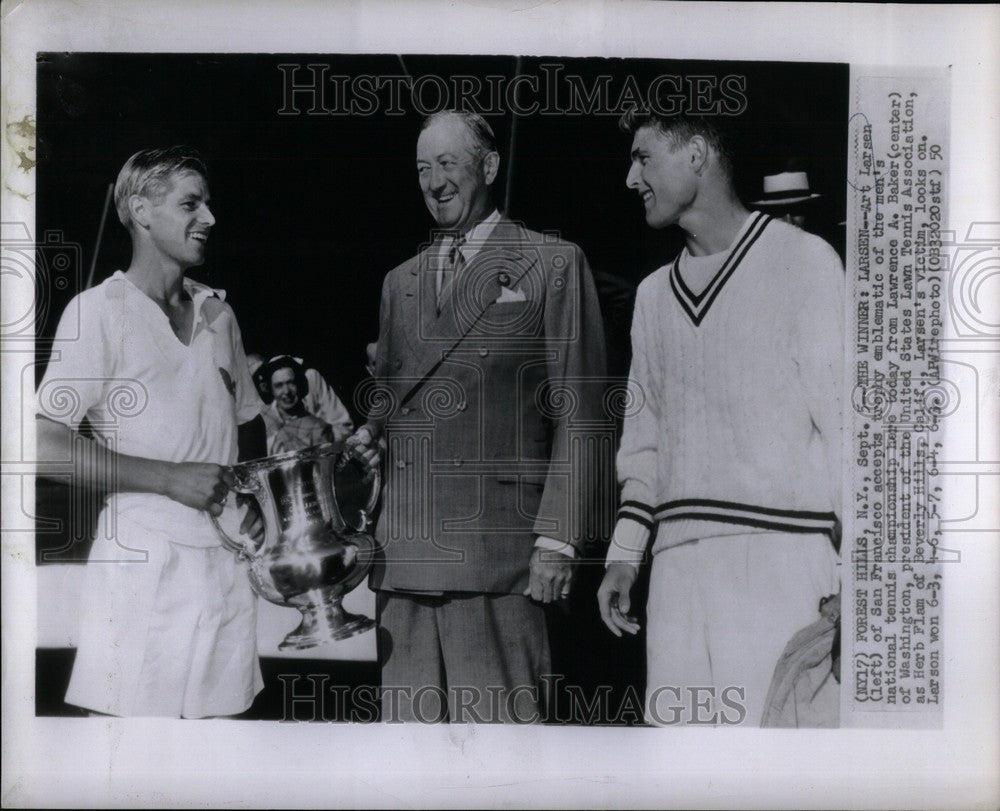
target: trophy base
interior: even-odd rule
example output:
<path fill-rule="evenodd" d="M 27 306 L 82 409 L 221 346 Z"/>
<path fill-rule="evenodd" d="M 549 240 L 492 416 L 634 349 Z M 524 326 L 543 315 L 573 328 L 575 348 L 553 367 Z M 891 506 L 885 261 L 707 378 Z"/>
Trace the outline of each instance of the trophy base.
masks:
<path fill-rule="evenodd" d="M 375 621 L 363 615 L 351 613 L 344 610 L 338 598 L 335 602 L 319 605 L 298 606 L 303 616 L 302 622 L 295 630 L 288 634 L 279 645 L 279 650 L 302 650 L 318 646 L 327 642 L 346 639 L 374 628 Z"/>

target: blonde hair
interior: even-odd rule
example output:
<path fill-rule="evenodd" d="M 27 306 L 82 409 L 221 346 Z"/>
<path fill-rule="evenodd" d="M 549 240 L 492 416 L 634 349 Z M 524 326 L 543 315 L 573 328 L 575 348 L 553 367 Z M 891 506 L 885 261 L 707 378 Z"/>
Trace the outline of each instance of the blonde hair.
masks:
<path fill-rule="evenodd" d="M 114 191 L 114 200 L 118 216 L 122 224 L 131 231 L 132 223 L 128 200 L 134 195 L 146 196 L 154 199 L 165 193 L 172 175 L 187 172 L 195 172 L 207 179 L 207 169 L 199 153 L 193 149 L 185 146 L 171 146 L 173 147 L 142 150 L 132 155 L 123 166 L 118 175 Z"/>

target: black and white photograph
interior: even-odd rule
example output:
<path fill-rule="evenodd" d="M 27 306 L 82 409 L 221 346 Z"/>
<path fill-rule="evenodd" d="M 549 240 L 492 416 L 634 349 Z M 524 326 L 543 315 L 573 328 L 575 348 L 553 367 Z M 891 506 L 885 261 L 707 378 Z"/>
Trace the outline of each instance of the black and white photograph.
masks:
<path fill-rule="evenodd" d="M 558 4 L 528 9 L 381 3 L 263 10 L 239 3 L 192 4 L 193 34 L 164 6 L 96 7 L 87 34 L 62 33 L 81 11 L 57 2 L 4 9 L 23 35 L 4 86 L 4 759 L 20 778 L 3 786 L 10 805 L 627 807 L 896 805 L 987 807 L 996 799 L 996 690 L 997 450 L 997 245 L 996 153 L 971 172 L 954 114 L 971 100 L 957 73 L 993 90 L 972 117 L 979 128 L 998 98 L 981 65 L 888 55 L 820 47 L 833 5 L 781 33 L 788 48 L 740 44 L 741 16 L 757 38 L 778 15 L 758 4 Z M 698 46 L 658 46 L 643 24 L 664 26 L 716 20 L 726 37 Z M 947 740 L 962 742 L 935 787 L 926 781 Z M 946 28 L 972 19 L 997 32 L 997 14 L 963 7 Z M 914 11 L 919 42 L 945 11 Z M 871 9 L 854 8 L 854 23 L 889 24 Z M 899 757 L 910 782 L 861 776 L 895 770 Z M 156 41 L 154 20 L 170 21 L 171 42 Z"/>
<path fill-rule="evenodd" d="M 572 723 L 761 723 L 775 666 L 795 632 L 823 619 L 819 602 L 838 600 L 843 269 L 848 76 L 844 65 L 500 58 L 39 54 L 38 227 L 56 226 L 95 268 L 48 299 L 50 360 L 38 364 L 40 462 L 63 459 L 69 430 L 136 459 L 219 465 L 132 472 L 114 456 L 96 456 L 66 484 L 36 484 L 39 564 L 82 602 L 42 621 L 80 626 L 53 632 L 76 643 L 72 667 L 64 648 L 38 648 L 38 711 L 67 706 L 116 715 L 307 717 L 303 691 L 340 685 L 344 707 L 321 699 L 313 711 L 320 719 Z M 170 605 L 200 600 L 186 584 L 171 597 L 147 534 L 223 557 L 243 603 L 192 608 L 179 633 L 194 647 L 156 646 L 153 628 Z M 294 649 L 302 680 L 280 659 L 258 701 L 251 586 L 265 600 L 303 609 L 302 626 L 270 653 Z M 702 587 L 687 595 L 673 582 L 636 586 L 647 545 L 653 561 L 716 542 L 742 561 L 712 551 Z M 178 191 L 173 235 L 155 236 L 128 208 L 153 187 Z M 377 621 L 340 618 L 344 579 L 374 592 Z M 696 604 L 721 603 L 702 618 L 664 606 L 682 625 L 663 627 L 639 591 Z M 44 530 L 55 523 L 69 531 L 89 488 L 114 494 L 78 537 Z M 219 313 L 203 316 L 208 336 L 222 336 L 198 372 L 186 356 L 199 329 L 201 298 Z M 836 726 L 838 706 L 831 633 L 822 665 L 832 687 L 816 723 Z M 802 590 L 776 594 L 774 572 L 807 545 L 815 548 L 795 567 Z M 145 254 L 153 268 L 175 262 L 174 292 L 134 279 Z M 336 643 L 368 631 L 364 656 L 345 671 Z M 247 536 L 233 491 L 244 494 L 264 525 L 257 537 Z M 191 663 L 169 683 L 145 684 L 164 659 Z M 210 659 L 215 648 L 246 651 L 232 673 Z M 232 694 L 188 698 L 197 681 L 228 685 Z M 216 631 L 240 614 L 233 640 L 192 631 L 207 622 Z M 352 469 L 363 463 L 380 476 L 366 485 Z M 768 718 L 795 712 L 781 695 Z M 119 352 L 140 341 L 151 345 L 134 359 Z M 700 622 L 709 629 L 695 641 L 684 627 Z M 263 456 L 280 461 L 224 471 Z M 756 568 L 760 579 L 725 574 Z M 672 144 L 692 143 L 683 161 Z M 738 274 L 758 254 L 760 269 Z"/>

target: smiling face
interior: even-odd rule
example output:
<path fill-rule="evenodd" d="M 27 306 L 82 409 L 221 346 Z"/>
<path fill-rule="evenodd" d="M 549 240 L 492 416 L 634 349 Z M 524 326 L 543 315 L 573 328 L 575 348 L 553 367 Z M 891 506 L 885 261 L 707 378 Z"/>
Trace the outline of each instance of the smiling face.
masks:
<path fill-rule="evenodd" d="M 496 176 L 499 159 L 495 151 L 483 156 L 477 155 L 470 132 L 459 116 L 445 116 L 431 123 L 419 136 L 417 147 L 417 164 L 419 183 L 428 209 L 439 226 L 465 233 L 489 214 L 492 208 L 489 189 Z"/>
<path fill-rule="evenodd" d="M 273 371 L 271 378 L 271 388 L 275 403 L 280 411 L 289 414 L 295 409 L 299 402 L 300 398 L 294 370 L 286 366 Z"/>
<path fill-rule="evenodd" d="M 143 198 L 147 213 L 146 221 L 149 238 L 161 254 L 185 268 L 201 265 L 204 261 L 207 240 L 215 219 L 208 206 L 209 196 L 207 182 L 201 174 L 193 171 L 184 171 L 168 177 L 167 186 L 155 198 Z"/>
<path fill-rule="evenodd" d="M 634 136 L 631 153 L 632 162 L 627 178 L 627 186 L 639 194 L 644 206 L 647 223 L 654 228 L 661 228 L 677 223 L 694 202 L 698 188 L 698 176 L 695 171 L 696 158 L 688 144 L 673 145 L 671 136 L 662 133 L 655 125 L 639 127 Z"/>

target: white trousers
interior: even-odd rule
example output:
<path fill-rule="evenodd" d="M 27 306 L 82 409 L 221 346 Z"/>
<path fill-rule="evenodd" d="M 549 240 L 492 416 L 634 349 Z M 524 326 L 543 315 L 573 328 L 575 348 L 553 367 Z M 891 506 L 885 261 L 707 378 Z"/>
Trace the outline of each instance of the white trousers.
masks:
<path fill-rule="evenodd" d="M 838 557 L 827 535 L 768 532 L 703 539 L 666 549 L 653 557 L 647 612 L 647 673 L 646 718 L 651 724 L 734 722 L 744 709 L 743 725 L 759 726 L 776 663 L 794 633 L 817 619 L 820 599 L 839 590 Z"/>
<path fill-rule="evenodd" d="M 77 653 L 66 698 L 68 703 L 115 716 L 157 716 L 194 718 L 237 714 L 247 709 L 263 686 L 256 650 L 256 598 L 251 591 L 245 567 L 225 548 L 187 546 L 170 541 L 166 532 L 150 530 L 124 514 L 117 515 L 116 540 L 96 538 L 89 557 L 83 593 Z"/>

